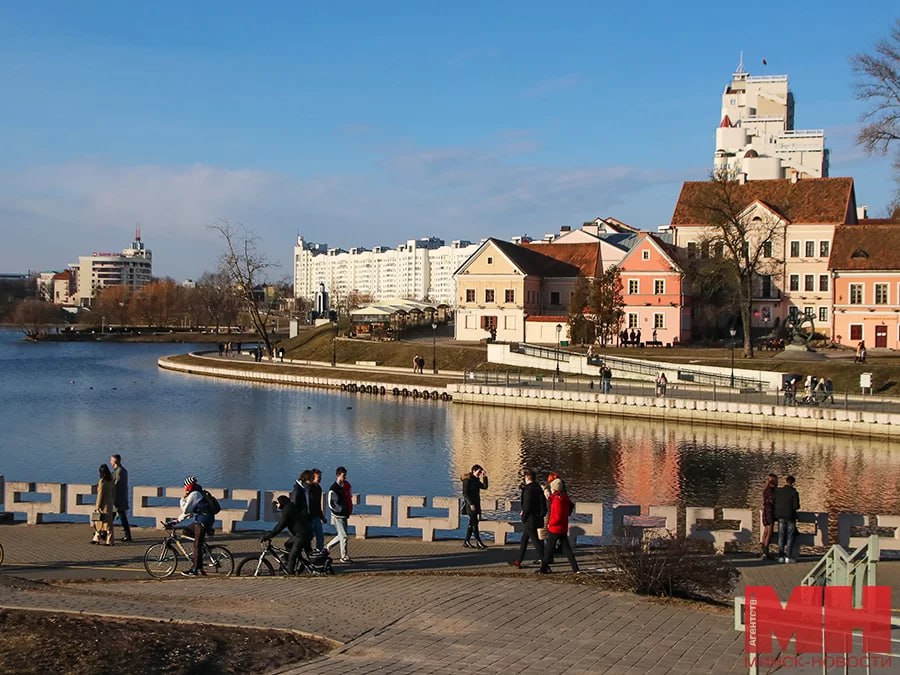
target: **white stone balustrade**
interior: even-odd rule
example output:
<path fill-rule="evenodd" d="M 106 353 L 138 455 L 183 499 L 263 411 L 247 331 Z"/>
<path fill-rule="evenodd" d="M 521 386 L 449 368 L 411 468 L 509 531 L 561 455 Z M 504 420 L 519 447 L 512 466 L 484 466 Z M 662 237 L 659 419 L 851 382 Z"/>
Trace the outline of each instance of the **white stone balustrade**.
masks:
<path fill-rule="evenodd" d="M 685 512 L 685 522 L 688 537 L 712 543 L 718 552 L 725 552 L 727 544 L 739 544 L 751 541 L 752 535 L 752 523 L 753 513 L 751 509 L 739 509 L 727 508 L 723 509 L 723 520 L 739 520 L 738 528 L 733 530 L 719 529 L 712 530 L 700 525 L 698 521 L 715 519 L 715 509 L 710 507 L 686 507 Z"/>
<path fill-rule="evenodd" d="M 66 504 L 65 513 L 72 515 L 89 515 L 95 510 L 96 506 L 97 484 L 68 484 L 66 492 Z"/>
<path fill-rule="evenodd" d="M 4 490 L 4 507 L 7 512 L 16 513 L 25 513 L 27 524 L 38 524 L 42 522 L 45 515 L 65 513 L 66 485 L 58 483 L 32 483 L 15 481 L 17 482 L 6 482 Z M 49 501 L 34 501 L 20 499 L 25 494 L 49 495 Z"/>
<path fill-rule="evenodd" d="M 879 545 L 882 551 L 888 551 L 895 552 L 900 551 L 900 516 L 879 514 L 873 517 L 868 517 L 861 514 L 851 513 L 840 513 L 838 520 L 838 543 L 842 546 L 849 549 L 855 549 L 866 544 L 868 536 L 853 536 L 852 531 L 853 527 L 886 528 L 893 528 L 893 535 L 879 535 Z"/>
<path fill-rule="evenodd" d="M 426 506 L 426 496 L 397 496 L 397 528 L 402 529 L 422 529 L 422 541 L 433 542 L 435 530 L 457 530 L 460 525 L 460 502 L 458 498 L 444 497 L 432 497 L 432 508 L 447 510 L 447 517 L 423 516 L 413 516 L 410 511 L 414 508 L 422 508 Z"/>
<path fill-rule="evenodd" d="M 580 516 L 590 516 L 590 522 L 578 521 L 574 521 L 570 519 L 569 538 L 572 543 L 576 545 L 578 536 L 601 538 L 603 535 L 603 505 L 599 503 L 584 502 L 576 501 L 575 506 L 574 514 Z"/>
<path fill-rule="evenodd" d="M 495 544 L 501 544 L 505 545 L 508 541 L 508 536 L 516 531 L 514 520 L 481 520 L 479 523 L 479 529 L 482 534 L 487 533 L 492 533 Z M 491 499 L 482 498 L 482 511 L 504 510 L 504 500 Z M 467 527 L 468 517 L 461 519 L 461 526 Z"/>
<path fill-rule="evenodd" d="M 619 504 L 607 505 L 603 504 L 602 507 L 602 523 L 612 521 L 612 529 L 611 536 L 615 538 L 624 536 L 625 532 L 625 520 L 626 516 L 641 516 L 641 506 L 632 504 Z"/>
<path fill-rule="evenodd" d="M 824 547 L 829 545 L 828 524 L 828 514 L 825 512 L 811 512 L 801 511 L 797 513 L 797 523 L 810 523 L 814 526 L 812 532 L 800 532 L 798 527 L 795 539 L 795 546 L 803 546 Z M 773 525 L 773 535 L 770 543 L 777 543 L 778 522 L 776 519 Z M 763 527 L 762 516 L 762 511 L 758 511 L 760 532 Z"/>
<path fill-rule="evenodd" d="M 373 506 L 380 507 L 380 514 L 369 514 L 353 513 L 348 520 L 348 526 L 355 528 L 355 538 L 364 540 L 368 535 L 368 528 L 373 527 L 380 527 L 391 528 L 393 521 L 393 497 L 389 495 L 366 495 L 363 502 L 367 506 Z M 360 495 L 354 494 L 354 505 L 360 504 Z"/>

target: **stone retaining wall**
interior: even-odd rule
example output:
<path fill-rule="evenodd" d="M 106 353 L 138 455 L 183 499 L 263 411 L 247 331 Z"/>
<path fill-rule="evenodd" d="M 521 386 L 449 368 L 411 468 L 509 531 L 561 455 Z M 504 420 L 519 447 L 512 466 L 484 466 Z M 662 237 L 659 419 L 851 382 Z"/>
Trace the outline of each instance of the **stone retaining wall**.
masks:
<path fill-rule="evenodd" d="M 680 507 L 668 505 L 652 505 L 643 514 L 640 506 L 631 504 L 606 504 L 578 501 L 570 526 L 570 539 L 577 544 L 578 537 L 603 540 L 626 535 L 640 536 L 645 529 L 664 530 L 675 536 L 685 536 L 709 541 L 721 552 L 734 545 L 753 544 L 754 519 L 761 528 L 761 512 L 746 508 Z M 433 497 L 402 495 L 354 495 L 355 504 L 364 508 L 350 517 L 349 524 L 357 539 L 372 537 L 371 528 L 391 528 L 403 536 L 420 536 L 425 541 L 432 541 L 442 534 L 451 538 L 465 524 L 458 497 Z M 6 481 L 0 474 L 0 494 L 4 511 L 25 516 L 28 523 L 37 524 L 54 515 L 76 516 L 87 522 L 94 507 L 97 485 Z M 285 490 L 206 488 L 222 502 L 222 510 L 217 516 L 217 526 L 227 532 L 239 531 L 238 523 L 273 523 L 279 520 L 271 505 L 272 500 Z M 881 550 L 900 552 L 900 516 L 841 513 L 837 519 L 838 543 L 845 547 L 856 547 L 863 544 L 870 528 L 893 528 L 893 534 L 880 536 Z M 135 486 L 131 494 L 132 517 L 153 519 L 159 527 L 165 519 L 180 515 L 179 499 L 184 493 L 183 487 Z M 520 502 L 512 500 L 483 499 L 483 508 L 494 516 L 481 522 L 481 531 L 493 534 L 495 542 L 506 544 L 512 534 L 521 532 Z M 828 513 L 800 512 L 798 521 L 804 524 L 798 537 L 798 545 L 822 547 L 830 545 Z"/>
<path fill-rule="evenodd" d="M 834 408 L 796 406 L 644 396 L 637 396 L 531 388 L 466 384 L 448 384 L 453 400 L 458 403 L 549 410 L 598 415 L 608 417 L 638 418 L 685 423 L 695 422 L 728 426 L 755 428 L 763 424 L 767 427 L 785 431 L 879 439 L 900 440 L 900 414 L 849 410 Z"/>

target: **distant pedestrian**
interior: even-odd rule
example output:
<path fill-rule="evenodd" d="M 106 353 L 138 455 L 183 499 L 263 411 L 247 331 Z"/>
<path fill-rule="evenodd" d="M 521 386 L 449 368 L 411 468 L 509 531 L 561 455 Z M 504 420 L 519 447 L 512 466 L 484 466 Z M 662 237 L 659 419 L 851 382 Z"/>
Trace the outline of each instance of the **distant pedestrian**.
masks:
<path fill-rule="evenodd" d="M 652 341 L 655 345 L 658 341 L 657 339 L 658 335 L 657 330 L 655 327 L 652 332 Z"/>
<path fill-rule="evenodd" d="M 328 503 L 337 533 L 335 537 L 326 545 L 326 550 L 331 548 L 338 543 L 340 547 L 341 562 L 352 563 L 348 553 L 348 540 L 347 529 L 348 521 L 353 509 L 353 501 L 351 485 L 346 479 L 347 469 L 341 466 L 336 469 L 336 479 L 330 488 L 328 495 Z"/>
<path fill-rule="evenodd" d="M 601 380 L 601 393 L 606 394 L 611 393 L 611 386 L 612 372 L 608 364 L 604 363 L 600 370 Z"/>
<path fill-rule="evenodd" d="M 114 544 L 113 529 L 113 521 L 115 517 L 115 486 L 112 474 L 106 464 L 100 464 L 99 469 L 99 478 L 97 486 L 97 493 L 95 507 L 96 520 L 93 520 L 94 534 L 91 541 L 92 545 L 102 543 L 110 546 Z"/>
<path fill-rule="evenodd" d="M 481 515 L 481 491 L 488 488 L 488 477 L 483 468 L 477 464 L 472 466 L 471 471 L 461 476 L 463 497 L 465 504 L 465 511 L 469 519 L 465 539 L 463 543 L 464 547 L 483 549 L 487 548 L 480 538 L 479 523 Z M 471 542 L 473 537 L 475 541 Z"/>
<path fill-rule="evenodd" d="M 667 378 L 664 372 L 661 371 L 658 376 L 656 380 L 656 395 L 660 397 L 665 397 L 667 388 Z"/>
<path fill-rule="evenodd" d="M 634 340 L 635 346 L 640 346 L 641 340 L 641 330 L 637 329 Z"/>
<path fill-rule="evenodd" d="M 424 373 L 425 358 L 421 355 L 417 357 L 417 363 L 419 375 Z"/>
<path fill-rule="evenodd" d="M 110 458 L 110 462 L 115 488 L 115 509 L 122 525 L 123 533 L 122 542 L 132 542 L 129 520 L 128 522 L 127 512 L 130 507 L 129 500 L 129 493 L 128 472 L 125 467 L 121 464 L 121 455 L 117 454 L 113 454 Z"/>
<path fill-rule="evenodd" d="M 218 348 L 218 354 L 221 358 L 223 356 L 225 348 L 225 346 L 223 342 L 219 342 L 217 346 Z"/>
<path fill-rule="evenodd" d="M 796 379 L 792 379 L 785 383 L 783 389 L 783 401 L 785 406 L 791 405 L 795 405 L 796 385 Z"/>
<path fill-rule="evenodd" d="M 860 340 L 857 347 L 855 359 L 855 362 L 860 363 L 866 363 L 867 352 L 864 340 Z"/>
<path fill-rule="evenodd" d="M 619 334 L 620 346 L 624 347 L 627 346 L 628 340 L 628 333 L 627 329 L 623 329 Z"/>
<path fill-rule="evenodd" d="M 521 503 L 522 509 L 520 513 L 523 524 L 523 528 L 518 557 L 510 563 L 517 568 L 521 567 L 526 554 L 529 541 L 531 541 L 537 553 L 537 559 L 542 562 L 544 554 L 544 545 L 538 535 L 538 529 L 542 528 L 547 511 L 547 501 L 540 486 L 536 481 L 535 472 L 527 468 L 523 473 L 523 483 L 521 489 Z"/>
<path fill-rule="evenodd" d="M 826 377 L 824 386 L 825 392 L 825 397 L 823 402 L 827 402 L 834 403 L 834 388 L 833 383 L 830 377 Z"/>
<path fill-rule="evenodd" d="M 785 485 L 777 488 L 775 492 L 774 505 L 774 518 L 778 520 L 779 525 L 778 538 L 778 550 L 779 562 L 790 563 L 796 562 L 793 551 L 796 534 L 797 513 L 800 507 L 799 495 L 794 486 L 795 482 L 794 476 L 790 475 L 785 478 Z"/>
<path fill-rule="evenodd" d="M 420 355 L 416 354 L 413 359 L 413 372 L 414 374 L 418 373 L 419 365 L 419 361 Z"/>
<path fill-rule="evenodd" d="M 769 473 L 766 486 L 763 491 L 762 506 L 762 523 L 763 527 L 760 544 L 761 546 L 761 553 L 760 560 L 770 560 L 769 548 L 774 522 L 775 494 L 778 484 L 778 475 Z"/>
<path fill-rule="evenodd" d="M 237 355 L 241 355 L 242 349 L 242 344 L 241 342 L 237 342 L 236 345 L 236 349 Z"/>
<path fill-rule="evenodd" d="M 636 334 L 633 328 L 630 333 L 630 340 L 629 340 L 632 345 L 636 345 L 637 343 L 636 338 Z"/>
<path fill-rule="evenodd" d="M 547 529 L 547 539 L 544 549 L 544 554 L 539 572 L 545 574 L 551 572 L 550 563 L 555 547 L 559 544 L 562 553 L 566 555 L 573 572 L 578 572 L 579 568 L 568 538 L 568 520 L 571 508 L 571 504 L 561 479 L 557 478 L 550 483 L 549 514 Z"/>
<path fill-rule="evenodd" d="M 815 401 L 817 404 L 821 404 L 825 402 L 826 396 L 826 391 L 825 382 L 824 378 L 819 377 L 817 381 L 814 390 Z"/>
<path fill-rule="evenodd" d="M 281 363 L 285 362 L 284 361 L 285 349 L 281 346 L 278 351 L 279 358 Z"/>
<path fill-rule="evenodd" d="M 316 550 L 321 551 L 324 547 L 324 540 L 323 525 L 326 521 L 323 508 L 321 480 L 322 472 L 317 468 L 311 469 L 311 479 L 308 485 L 309 495 L 309 515 L 312 532 L 316 542 Z"/>

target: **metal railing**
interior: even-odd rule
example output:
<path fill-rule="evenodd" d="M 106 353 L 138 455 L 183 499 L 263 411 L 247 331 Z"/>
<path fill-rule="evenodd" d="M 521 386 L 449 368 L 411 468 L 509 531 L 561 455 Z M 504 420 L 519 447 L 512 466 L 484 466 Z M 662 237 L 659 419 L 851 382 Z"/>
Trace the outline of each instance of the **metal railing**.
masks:
<path fill-rule="evenodd" d="M 804 586 L 848 586 L 852 588 L 854 606 L 861 606 L 863 602 L 863 589 L 867 586 L 875 586 L 877 577 L 877 563 L 880 557 L 879 536 L 870 534 L 866 544 L 851 553 L 839 545 L 832 546 L 800 583 Z"/>

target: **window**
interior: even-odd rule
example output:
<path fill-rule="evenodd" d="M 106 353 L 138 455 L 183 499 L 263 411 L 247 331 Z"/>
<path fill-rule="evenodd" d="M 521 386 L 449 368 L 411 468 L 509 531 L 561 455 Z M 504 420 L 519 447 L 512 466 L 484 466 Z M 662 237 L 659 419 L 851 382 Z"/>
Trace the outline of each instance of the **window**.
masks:
<path fill-rule="evenodd" d="M 646 260 L 644 261 L 650 260 L 650 250 L 646 249 L 642 251 L 642 260 Z"/>
<path fill-rule="evenodd" d="M 815 241 L 805 241 L 805 257 L 812 258 L 810 257 L 815 257 Z"/>
<path fill-rule="evenodd" d="M 854 341 L 858 341 L 863 339 L 863 326 L 860 324 L 850 324 L 850 340 Z"/>
<path fill-rule="evenodd" d="M 826 292 L 829 290 L 829 277 L 826 273 L 822 275 L 819 275 L 819 291 Z"/>
<path fill-rule="evenodd" d="M 511 303 L 509 304 L 515 303 L 515 289 L 505 289 L 505 303 Z"/>
<path fill-rule="evenodd" d="M 709 242 L 703 242 L 701 245 L 701 258 L 709 258 L 710 251 L 709 246 Z"/>
<path fill-rule="evenodd" d="M 792 321 L 796 321 L 799 315 L 799 308 L 793 305 L 789 307 L 789 319 Z"/>
<path fill-rule="evenodd" d="M 818 320 L 820 324 L 825 324 L 828 320 L 828 307 L 818 307 Z"/>
<path fill-rule="evenodd" d="M 489 256 L 488 258 L 487 256 L 487 263 L 488 265 L 492 265 L 493 263 L 493 257 Z"/>
<path fill-rule="evenodd" d="M 789 278 L 789 291 L 799 291 L 799 275 L 793 274 Z"/>
<path fill-rule="evenodd" d="M 687 254 L 689 258 L 696 258 L 696 251 L 697 247 L 696 242 L 690 240 L 687 244 Z"/>
<path fill-rule="evenodd" d="M 482 329 L 490 331 L 496 331 L 498 323 L 496 316 L 481 316 Z"/>
<path fill-rule="evenodd" d="M 830 244 L 829 240 L 819 241 L 819 256 L 823 258 L 829 257 L 830 251 Z"/>
<path fill-rule="evenodd" d="M 654 329 L 665 329 L 664 313 L 654 313 Z"/>
<path fill-rule="evenodd" d="M 560 294 L 558 291 L 550 292 L 550 305 L 560 305 Z"/>
<path fill-rule="evenodd" d="M 790 257 L 799 257 L 800 251 L 800 241 L 790 241 Z"/>
<path fill-rule="evenodd" d="M 495 303 L 495 293 L 494 289 L 485 289 L 485 303 Z"/>
<path fill-rule="evenodd" d="M 815 278 L 813 274 L 808 274 L 804 276 L 804 291 L 814 291 L 814 284 Z"/>
<path fill-rule="evenodd" d="M 874 286 L 874 300 L 875 304 L 888 304 L 888 284 L 884 283 L 876 283 Z"/>
<path fill-rule="evenodd" d="M 804 309 L 804 315 L 811 318 L 815 316 L 815 308 L 811 306 L 805 306 Z"/>
<path fill-rule="evenodd" d="M 465 329 L 474 329 L 476 324 L 476 316 L 468 314 L 465 317 Z"/>
<path fill-rule="evenodd" d="M 476 289 L 466 289 L 466 303 L 474 303 L 476 300 Z"/>
<path fill-rule="evenodd" d="M 849 304 L 863 304 L 863 284 L 850 284 L 849 289 Z"/>
<path fill-rule="evenodd" d="M 654 280 L 654 295 L 665 295 L 665 280 L 656 279 L 658 280 Z"/>
<path fill-rule="evenodd" d="M 639 324 L 638 319 L 638 315 L 635 313 L 628 313 L 628 328 L 637 328 Z"/>
<path fill-rule="evenodd" d="M 516 319 L 515 315 L 506 315 L 504 321 L 504 328 L 507 330 L 514 330 L 517 328 L 516 323 Z"/>
<path fill-rule="evenodd" d="M 766 298 L 772 298 L 772 279 L 771 275 L 761 275 L 761 297 Z"/>
<path fill-rule="evenodd" d="M 639 293 L 639 280 L 635 279 L 630 279 L 628 283 L 628 293 L 634 295 Z"/>
<path fill-rule="evenodd" d="M 724 255 L 724 246 L 723 242 L 719 241 L 714 244 L 714 255 L 718 258 L 722 258 Z"/>
<path fill-rule="evenodd" d="M 767 240 L 763 242 L 762 249 L 762 257 L 768 258 L 772 257 L 773 246 L 771 240 Z"/>

